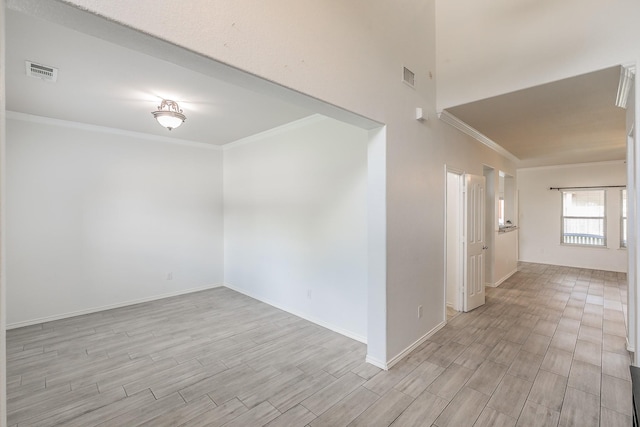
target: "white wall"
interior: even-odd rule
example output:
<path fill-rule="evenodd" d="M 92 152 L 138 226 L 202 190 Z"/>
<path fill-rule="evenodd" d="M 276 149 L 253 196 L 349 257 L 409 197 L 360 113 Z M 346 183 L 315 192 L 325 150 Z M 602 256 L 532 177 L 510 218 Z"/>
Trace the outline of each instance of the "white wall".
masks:
<path fill-rule="evenodd" d="M 222 150 L 169 143 L 160 139 L 142 138 L 132 134 L 107 132 L 99 129 L 13 113 L 7 121 L 7 205 L 7 313 L 9 327 L 29 323 L 221 284 L 223 280 L 222 165 Z M 172 273 L 173 279 L 167 280 L 168 273 Z"/>
<path fill-rule="evenodd" d="M 515 230 L 503 233 L 494 232 L 494 238 L 495 252 L 496 256 L 494 260 L 494 276 L 492 279 L 491 286 L 497 286 L 507 279 L 517 271 L 518 253 L 518 238 L 519 230 Z"/>
<path fill-rule="evenodd" d="M 380 174 L 386 178 L 381 189 L 386 195 L 386 270 L 378 270 L 385 273 L 386 289 L 375 287 L 375 300 L 387 303 L 385 308 L 373 314 L 383 318 L 388 340 L 374 346 L 383 349 L 374 357 L 384 362 L 393 358 L 437 326 L 442 319 L 444 299 L 443 290 L 444 279 L 443 244 L 443 228 L 444 178 L 441 155 L 433 155 L 441 150 L 434 131 L 439 125 L 414 121 L 415 107 L 422 107 L 431 118 L 435 118 L 435 80 L 429 78 L 429 71 L 435 69 L 435 1 L 409 0 L 401 7 L 386 0 L 361 0 L 346 2 L 300 2 L 293 0 L 279 0 L 272 2 L 241 2 L 226 0 L 213 3 L 206 0 L 193 1 L 188 6 L 166 1 L 160 8 L 153 2 L 75 0 L 70 3 L 227 64 L 387 125 L 385 159 L 375 164 L 385 168 Z M 407 66 L 418 75 L 415 90 L 401 82 L 402 66 Z M 183 54 L 163 49 L 164 59 L 177 60 L 184 65 Z M 424 304 L 425 317 L 418 320 L 416 304 Z M 438 292 L 440 298 L 431 298 L 432 291 Z M 437 187 L 435 194 L 430 194 L 430 187 Z M 439 256 L 430 256 L 435 249 Z"/>
<path fill-rule="evenodd" d="M 636 0 L 565 0 L 561 1 L 463 0 L 437 0 L 437 50 L 438 108 L 442 109 L 586 73 L 635 60 L 640 56 L 640 27 L 637 21 L 640 14 L 640 3 Z"/>
<path fill-rule="evenodd" d="M 229 287 L 363 341 L 367 334 L 367 145 L 368 133 L 364 130 L 321 116 L 317 115 L 226 146 L 224 152 L 224 190 L 225 282 Z"/>
<path fill-rule="evenodd" d="M 203 57 L 211 58 L 312 97 L 303 97 L 306 102 L 320 100 L 337 107 L 331 114 L 346 110 L 385 124 L 386 143 L 379 159 L 373 163 L 378 170 L 369 172 L 386 179 L 372 181 L 371 194 L 386 194 L 385 210 L 375 217 L 386 219 L 385 227 L 375 226 L 381 239 L 368 239 L 377 246 L 368 248 L 370 253 L 386 252 L 385 268 L 375 268 L 376 277 L 369 277 L 369 300 L 377 303 L 369 306 L 369 323 L 379 325 L 368 333 L 369 355 L 380 361 L 392 363 L 441 325 L 444 320 L 444 204 L 445 176 L 442 166 L 451 162 L 456 169 L 482 175 L 482 161 L 506 172 L 513 168 L 512 164 L 480 144 L 439 123 L 435 115 L 436 74 L 435 0 L 405 0 L 400 4 L 386 0 L 358 0 L 346 2 L 301 2 L 294 0 L 279 0 L 268 2 L 222 0 L 212 3 L 206 0 L 195 0 L 189 3 L 163 2 L 160 8 L 153 2 L 70 0 L 71 4 L 172 43 L 159 48 L 149 39 L 120 29 L 102 32 L 97 36 L 125 43 L 137 43 L 135 48 L 190 67 L 196 61 L 203 70 L 220 68 L 219 63 L 203 64 Z M 70 19 L 58 10 L 48 15 L 93 32 L 101 31 L 99 24 L 84 25 L 85 18 L 76 13 Z M 403 65 L 416 73 L 416 87 L 412 88 L 401 82 Z M 41 1 L 31 9 L 33 13 L 47 13 L 47 6 L 59 7 L 61 3 Z M 430 118 L 425 123 L 414 120 L 415 107 L 421 107 Z M 293 92 L 269 86 L 270 91 L 301 102 Z M 195 60 L 175 45 L 204 55 Z M 417 305 L 424 305 L 424 317 L 417 317 Z"/>
<path fill-rule="evenodd" d="M 519 194 L 519 223 L 520 257 L 521 261 L 623 272 L 627 272 L 627 251 L 619 248 L 620 188 L 608 189 L 606 195 L 607 248 L 595 248 L 579 247 L 560 244 L 561 228 L 561 192 L 548 189 L 552 187 L 603 186 L 612 185 L 626 185 L 626 165 L 622 161 L 575 165 L 524 169 L 518 169 L 517 182 Z"/>

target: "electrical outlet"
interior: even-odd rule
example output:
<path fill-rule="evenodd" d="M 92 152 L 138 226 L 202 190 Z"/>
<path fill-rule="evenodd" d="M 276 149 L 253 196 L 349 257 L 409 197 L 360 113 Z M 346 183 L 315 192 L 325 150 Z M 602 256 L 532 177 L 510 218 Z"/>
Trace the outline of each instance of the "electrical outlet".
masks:
<path fill-rule="evenodd" d="M 173 274 L 174 273 L 170 272 L 168 273 L 167 274 L 167 280 L 172 280 L 173 278 Z"/>
<path fill-rule="evenodd" d="M 422 318 L 423 314 L 423 307 L 424 306 L 420 305 L 418 307 L 418 318 Z"/>

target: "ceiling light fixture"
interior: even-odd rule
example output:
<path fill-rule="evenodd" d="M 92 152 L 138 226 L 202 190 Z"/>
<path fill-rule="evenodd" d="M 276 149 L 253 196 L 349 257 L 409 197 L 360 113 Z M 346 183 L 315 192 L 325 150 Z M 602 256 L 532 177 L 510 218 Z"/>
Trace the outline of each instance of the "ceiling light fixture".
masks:
<path fill-rule="evenodd" d="M 186 119 L 186 117 L 175 101 L 167 100 L 163 99 L 157 111 L 152 112 L 153 116 L 157 120 L 159 124 L 171 131 L 171 130 L 180 126 Z"/>

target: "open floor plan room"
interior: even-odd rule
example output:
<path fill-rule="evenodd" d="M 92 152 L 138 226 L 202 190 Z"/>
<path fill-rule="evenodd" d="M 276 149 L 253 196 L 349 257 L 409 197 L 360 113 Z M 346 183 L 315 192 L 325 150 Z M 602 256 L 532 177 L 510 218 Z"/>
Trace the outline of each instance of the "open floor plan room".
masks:
<path fill-rule="evenodd" d="M 460 314 L 387 372 L 364 362 L 367 346 L 224 287 L 12 330 L 7 332 L 8 362 L 8 426 L 288 426 L 565 426 L 629 426 L 631 422 L 631 387 L 625 337 L 626 278 L 625 274 L 520 262 L 519 271 L 499 287 L 487 289 L 487 304 L 469 313 Z"/>

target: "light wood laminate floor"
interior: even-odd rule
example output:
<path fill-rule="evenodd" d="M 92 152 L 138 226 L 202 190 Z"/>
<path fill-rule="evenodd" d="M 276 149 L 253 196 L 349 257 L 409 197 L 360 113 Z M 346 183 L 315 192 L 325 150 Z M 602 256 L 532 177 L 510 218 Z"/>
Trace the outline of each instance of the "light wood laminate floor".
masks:
<path fill-rule="evenodd" d="M 460 314 L 387 373 L 365 363 L 366 346 L 230 290 L 222 288 L 8 331 L 8 426 L 264 426 L 486 426 L 629 426 L 631 412 L 630 359 L 625 347 L 626 276 L 616 273 L 521 263 L 519 271 L 498 288 L 487 290 L 487 304 L 471 313 Z"/>

